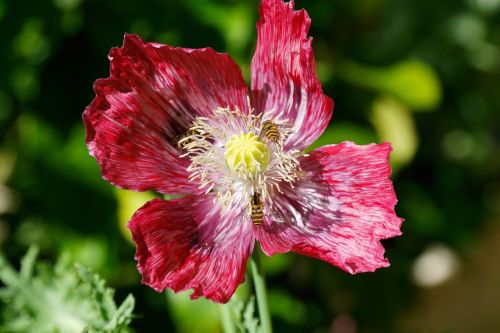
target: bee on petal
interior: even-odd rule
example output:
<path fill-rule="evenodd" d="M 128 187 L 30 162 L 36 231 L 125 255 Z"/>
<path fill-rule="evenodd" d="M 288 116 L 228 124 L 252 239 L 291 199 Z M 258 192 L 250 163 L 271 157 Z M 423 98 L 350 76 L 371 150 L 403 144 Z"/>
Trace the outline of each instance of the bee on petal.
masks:
<path fill-rule="evenodd" d="M 263 219 L 263 203 L 261 200 L 261 195 L 255 191 L 250 200 L 251 210 L 251 218 L 254 225 L 259 225 L 262 223 Z"/>

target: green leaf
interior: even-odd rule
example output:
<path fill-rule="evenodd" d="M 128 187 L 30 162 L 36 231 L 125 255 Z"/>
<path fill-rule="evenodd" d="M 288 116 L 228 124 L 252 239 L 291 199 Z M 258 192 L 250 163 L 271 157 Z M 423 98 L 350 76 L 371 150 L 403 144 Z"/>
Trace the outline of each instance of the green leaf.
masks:
<path fill-rule="evenodd" d="M 340 74 L 346 79 L 361 86 L 375 90 L 393 97 L 413 111 L 428 111 L 436 108 L 440 103 L 442 96 L 442 89 L 440 80 L 434 69 L 424 62 L 417 60 L 408 60 L 385 68 L 377 68 L 365 66 L 351 62 L 343 64 L 340 70 Z"/>
<path fill-rule="evenodd" d="M 246 332 L 251 333 L 257 333 L 261 331 L 259 324 L 259 319 L 255 317 L 255 299 L 254 297 L 250 297 L 250 298 L 246 305 L 245 309 L 243 313 L 243 321 Z"/>
<path fill-rule="evenodd" d="M 10 264 L 8 262 L 2 252 L 0 252 L 0 281 L 7 285 L 12 284 L 16 284 L 17 280 L 16 274 L 14 270 Z"/>
<path fill-rule="evenodd" d="M 91 300 L 96 308 L 98 309 L 101 315 L 102 320 L 109 322 L 111 321 L 116 310 L 116 306 L 113 299 L 113 290 L 106 288 L 104 280 L 100 278 L 97 274 L 92 272 L 84 267 L 80 265 L 76 265 L 77 270 L 80 277 L 83 282 L 90 284 L 92 292 L 92 296 Z"/>
<path fill-rule="evenodd" d="M 226 304 L 221 306 L 228 307 L 231 319 L 238 333 L 258 333 L 263 332 L 259 324 L 259 319 L 255 317 L 256 312 L 255 309 L 255 299 L 252 295 L 246 303 L 240 300 L 236 296 L 232 296 L 234 297 Z"/>
<path fill-rule="evenodd" d="M 135 299 L 131 293 L 122 303 L 116 311 L 114 315 L 114 316 L 116 320 L 117 326 L 122 326 L 127 325 L 130 323 L 135 305 Z"/>
<path fill-rule="evenodd" d="M 169 311 L 176 325 L 176 331 L 180 333 L 214 333 L 220 331 L 220 325 L 217 305 L 211 301 L 202 298 L 194 300 L 190 299 L 188 291 L 176 294 L 170 290 L 165 292 Z M 192 319 L 196 317 L 196 321 Z"/>
<path fill-rule="evenodd" d="M 130 220 L 135 212 L 147 202 L 155 198 L 154 194 L 150 192 L 137 192 L 119 189 L 117 187 L 114 192 L 115 193 L 118 205 L 118 209 L 117 213 L 120 230 L 122 234 L 126 240 L 133 244 L 131 235 L 130 231 L 127 227 L 127 224 Z"/>
<path fill-rule="evenodd" d="M 379 137 L 383 141 L 387 141 L 391 143 L 393 150 L 391 154 L 391 160 L 396 168 L 409 163 L 415 156 L 418 146 L 418 135 L 414 119 L 412 115 L 406 107 L 397 101 L 389 97 L 380 97 L 373 103 L 370 115 L 370 119 Z"/>
<path fill-rule="evenodd" d="M 75 266 L 68 260 L 69 256 L 62 255 L 56 264 L 52 266 L 42 263 L 35 263 L 38 250 L 33 246 L 22 260 L 20 272 L 15 271 L 0 251 L 0 280 L 5 286 L 0 289 L 0 301 L 8 306 L 3 307 L 0 317 L 0 332 L 38 332 L 42 333 L 63 332 L 102 332 L 115 333 L 128 331 L 126 326 L 131 322 L 134 305 L 134 298 L 130 294 L 117 310 L 113 298 L 113 290 L 106 287 L 104 281 L 96 274 L 81 266 Z"/>
<path fill-rule="evenodd" d="M 29 280 L 32 276 L 36 258 L 37 258 L 38 252 L 39 251 L 37 247 L 33 246 L 31 247 L 30 247 L 27 253 L 22 260 L 21 263 L 20 278 L 25 281 Z"/>

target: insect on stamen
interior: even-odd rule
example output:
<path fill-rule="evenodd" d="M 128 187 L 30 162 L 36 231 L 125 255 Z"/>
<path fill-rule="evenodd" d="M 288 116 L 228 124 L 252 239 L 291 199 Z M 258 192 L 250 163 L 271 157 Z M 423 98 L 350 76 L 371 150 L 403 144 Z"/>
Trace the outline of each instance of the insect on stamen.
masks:
<path fill-rule="evenodd" d="M 263 124 L 261 132 L 258 137 L 262 137 L 263 134 L 268 140 L 269 140 L 275 144 L 278 144 L 280 140 L 281 135 L 277 125 L 269 120 L 265 120 Z"/>

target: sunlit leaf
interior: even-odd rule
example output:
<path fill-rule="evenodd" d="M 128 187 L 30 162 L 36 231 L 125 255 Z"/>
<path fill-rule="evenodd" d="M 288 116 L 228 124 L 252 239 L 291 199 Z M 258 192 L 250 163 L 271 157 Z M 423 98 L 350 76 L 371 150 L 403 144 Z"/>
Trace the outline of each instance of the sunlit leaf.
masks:
<path fill-rule="evenodd" d="M 127 224 L 130 220 L 135 212 L 147 202 L 155 198 L 155 195 L 149 192 L 137 192 L 119 189 L 116 187 L 115 192 L 118 204 L 118 211 L 117 211 L 120 230 L 122 234 L 128 241 L 132 242 L 131 234 L 129 229 L 127 228 Z"/>
<path fill-rule="evenodd" d="M 250 42 L 250 38 L 254 29 L 254 7 L 249 6 L 244 2 L 234 2 L 231 6 L 227 6 L 213 2 L 201 0 L 190 0 L 185 2 L 193 12 L 203 22 L 217 29 L 221 34 L 225 40 L 226 44 L 226 51 L 230 53 L 236 60 L 242 60 L 247 58 L 244 52 Z M 249 74 L 246 70 L 243 74 Z"/>
<path fill-rule="evenodd" d="M 177 327 L 177 332 L 182 333 L 216 333 L 220 332 L 220 322 L 219 318 L 218 305 L 208 300 L 200 298 L 192 301 L 189 297 L 190 291 L 176 294 L 170 291 L 165 291 L 168 302 L 168 307 Z M 192 319 L 196 317 L 196 321 Z"/>
<path fill-rule="evenodd" d="M 426 110 L 431 110 L 437 107 L 441 100 L 442 89 L 439 77 L 432 67 L 422 61 L 414 60 L 409 60 L 384 68 L 377 68 L 365 66 L 351 62 L 343 64 L 339 71 L 344 78 L 361 86 L 375 90 L 379 92 L 387 94 L 397 99 L 410 109 L 415 111 Z"/>
<path fill-rule="evenodd" d="M 418 147 L 418 135 L 415 126 L 414 118 L 407 108 L 400 103 L 393 99 L 388 97 L 381 97 L 374 101 L 370 115 L 370 119 L 381 141 L 386 141 L 390 142 L 393 148 L 391 155 L 391 161 L 396 168 L 411 161 L 415 155 Z"/>

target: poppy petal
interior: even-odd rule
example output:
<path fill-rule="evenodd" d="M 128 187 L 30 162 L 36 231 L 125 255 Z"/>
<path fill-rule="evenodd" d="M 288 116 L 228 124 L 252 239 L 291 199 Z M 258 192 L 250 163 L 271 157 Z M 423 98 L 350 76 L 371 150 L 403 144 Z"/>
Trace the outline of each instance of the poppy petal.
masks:
<path fill-rule="evenodd" d="M 244 282 L 246 262 L 253 249 L 254 237 L 252 224 L 246 211 L 248 206 L 230 207 L 222 210 L 212 196 L 191 196 L 167 201 L 160 199 L 152 200 L 136 212 L 128 225 L 137 246 L 136 256 L 139 270 L 142 274 L 142 282 L 160 292 L 167 287 L 177 292 L 192 288 L 194 291 L 190 298 L 194 299 L 201 296 L 219 303 L 227 303 L 240 283 Z"/>
<path fill-rule="evenodd" d="M 252 103 L 257 112 L 271 112 L 271 119 L 281 114 L 281 118 L 288 119 L 295 131 L 288 137 L 285 148 L 302 150 L 315 141 L 325 129 L 331 117 L 333 108 L 333 100 L 327 96 L 323 94 L 320 82 L 317 77 L 312 46 L 312 38 L 307 36 L 311 20 L 305 10 L 294 11 L 294 1 L 284 2 L 280 0 L 262 0 L 260 7 L 260 19 L 257 25 L 258 37 L 256 50 L 252 62 Z"/>
<path fill-rule="evenodd" d="M 245 112 L 248 108 L 247 96 L 248 90 L 238 67 L 227 54 L 220 54 L 209 48 L 203 49 L 189 49 L 175 48 L 165 45 L 143 42 L 138 36 L 126 34 L 122 48 L 112 48 L 109 57 L 111 61 L 109 78 L 97 80 L 94 85 L 96 97 L 86 109 L 83 115 L 87 135 L 86 140 L 89 151 L 96 159 L 100 166 L 103 177 L 116 186 L 139 191 L 154 190 L 164 193 L 193 193 L 197 191 L 198 184 L 189 181 L 186 169 L 189 165 L 189 159 L 179 157 L 180 153 L 177 147 L 177 142 L 190 126 L 195 117 L 210 115 L 217 107 L 228 107 Z"/>
<path fill-rule="evenodd" d="M 400 227 L 403 220 L 396 215 L 394 209 L 397 199 L 391 182 L 389 178 L 391 171 L 388 159 L 391 148 L 389 143 L 359 146 L 349 142 L 345 142 L 337 145 L 326 146 L 312 151 L 309 155 L 300 158 L 302 178 L 289 188 L 281 188 L 285 194 L 273 197 L 273 208 L 256 235 L 265 253 L 269 255 L 291 251 L 324 260 L 350 273 L 373 271 L 378 268 L 388 266 L 380 240 L 400 235 Z"/>

